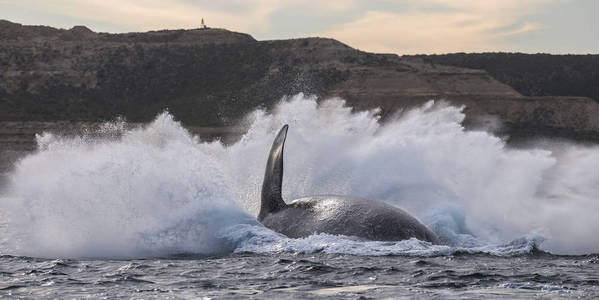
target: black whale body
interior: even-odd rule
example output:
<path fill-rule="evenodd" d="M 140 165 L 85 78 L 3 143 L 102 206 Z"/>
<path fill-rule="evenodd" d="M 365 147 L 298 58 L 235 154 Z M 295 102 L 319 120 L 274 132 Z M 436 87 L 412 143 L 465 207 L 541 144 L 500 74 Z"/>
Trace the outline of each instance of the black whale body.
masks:
<path fill-rule="evenodd" d="M 273 143 L 267 163 L 262 190 L 261 208 L 258 219 L 264 226 L 292 238 L 306 237 L 315 233 L 323 233 L 352 236 L 369 240 L 384 241 L 397 241 L 413 238 L 438 244 L 439 240 L 435 234 L 418 220 L 403 210 L 381 201 L 374 201 L 356 197 L 329 195 L 321 195 L 297 199 L 288 204 L 283 201 L 281 194 L 283 170 L 283 152 L 288 126 L 284 125 L 278 134 Z"/>

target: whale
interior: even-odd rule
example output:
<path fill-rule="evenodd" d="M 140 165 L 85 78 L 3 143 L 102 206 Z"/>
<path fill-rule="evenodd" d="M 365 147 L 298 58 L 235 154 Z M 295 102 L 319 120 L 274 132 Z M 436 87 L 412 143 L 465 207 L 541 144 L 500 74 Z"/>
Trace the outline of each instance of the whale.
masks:
<path fill-rule="evenodd" d="M 287 203 L 282 199 L 283 169 L 283 158 L 284 146 L 287 135 L 288 125 L 284 125 L 277 134 L 271 147 L 267 161 L 261 193 L 261 205 L 257 219 L 261 224 L 270 229 L 291 238 L 301 238 L 320 233 L 353 237 L 363 240 L 380 241 L 399 241 L 414 238 L 434 244 L 440 244 L 438 236 L 423 224 L 419 220 L 400 208 L 382 201 L 370 200 L 358 197 L 335 195 L 317 195 L 300 198 Z"/>

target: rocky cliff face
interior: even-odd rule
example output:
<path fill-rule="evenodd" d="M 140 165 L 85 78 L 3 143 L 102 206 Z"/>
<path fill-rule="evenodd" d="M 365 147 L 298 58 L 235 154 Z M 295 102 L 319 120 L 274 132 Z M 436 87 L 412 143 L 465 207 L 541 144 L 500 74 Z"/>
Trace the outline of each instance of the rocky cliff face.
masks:
<path fill-rule="evenodd" d="M 419 104 L 430 99 L 444 99 L 452 103 L 466 105 L 467 126 L 480 126 L 489 120 L 500 120 L 503 124 L 499 133 L 514 136 L 557 136 L 583 140 L 599 140 L 599 105 L 590 99 L 582 97 L 524 97 L 511 87 L 496 80 L 485 71 L 440 65 L 419 58 L 361 52 L 332 39 L 316 38 L 270 41 L 256 41 L 251 36 L 219 29 L 175 30 L 121 34 L 94 33 L 82 25 L 66 30 L 40 26 L 25 26 L 0 20 L 0 121 L 11 122 L 31 121 L 50 122 L 62 121 L 95 122 L 112 119 L 119 115 L 133 122 L 146 122 L 167 108 L 187 126 L 222 127 L 232 125 L 248 111 L 257 107 L 270 107 L 283 96 L 300 92 L 326 97 L 341 96 L 355 109 L 381 107 L 384 116 L 398 109 Z"/>
<path fill-rule="evenodd" d="M 599 103 L 599 55 L 561 55 L 539 54 L 507 53 L 453 53 L 455 54 L 413 56 L 426 62 L 437 64 L 485 70 L 498 80 L 511 86 L 519 92 L 528 96 L 580 96 L 592 98 Z"/>

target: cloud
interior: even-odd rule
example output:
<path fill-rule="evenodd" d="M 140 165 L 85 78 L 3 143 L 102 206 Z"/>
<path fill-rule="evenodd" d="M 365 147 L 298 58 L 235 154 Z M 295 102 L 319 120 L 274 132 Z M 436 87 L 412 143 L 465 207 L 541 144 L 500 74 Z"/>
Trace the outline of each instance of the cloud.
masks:
<path fill-rule="evenodd" d="M 366 51 L 400 53 L 431 53 L 515 50 L 514 40 L 545 28 L 538 20 L 531 19 L 546 8 L 547 4 L 572 0 L 373 0 L 366 1 L 350 0 L 232 0 L 228 1 L 200 0 L 57 0 L 49 1 L 27 0 L 0 0 L 0 6 L 19 7 L 37 11 L 41 23 L 45 16 L 62 16 L 88 24 L 97 24 L 110 30 L 137 31 L 198 27 L 203 17 L 208 26 L 249 33 L 261 39 L 307 36 L 320 36 L 331 37 Z M 71 23 L 62 21 L 63 26 Z"/>
<path fill-rule="evenodd" d="M 106 24 L 132 31 L 141 31 L 163 29 L 186 28 L 198 28 L 203 17 L 210 26 L 245 32 L 267 32 L 273 28 L 269 16 L 275 12 L 300 8 L 306 11 L 328 12 L 334 14 L 341 14 L 357 7 L 357 0 L 332 0 L 328 1 L 308 0 L 254 0 L 248 1 L 242 0 L 220 1 L 196 0 L 57 0 L 49 1 L 27 0 L 12 1 L 8 0 L 0 0 L 0 4 L 7 4 L 13 6 L 36 10 L 41 14 L 49 14 L 60 15 L 80 20 L 87 20 Z M 303 22 L 306 20 L 289 20 L 289 22 Z"/>
<path fill-rule="evenodd" d="M 538 30 L 542 29 L 545 27 L 541 24 L 540 24 L 532 22 L 526 22 L 520 27 L 510 31 L 501 32 L 499 35 L 502 36 L 511 36 L 518 35 Z"/>
<path fill-rule="evenodd" d="M 319 33 L 319 35 L 332 37 L 364 50 L 378 52 L 407 53 L 431 53 L 495 51 L 505 49 L 509 50 L 511 46 L 509 38 L 542 29 L 542 25 L 534 22 L 526 21 L 528 17 L 541 9 L 543 5 L 560 0 L 504 0 L 500 1 L 490 0 L 486 1 L 478 0 L 424 0 L 410 10 L 392 12 L 380 10 L 368 11 L 352 21 L 344 24 L 340 24 L 328 30 Z M 391 0 L 387 2 L 396 5 L 408 2 L 401 0 Z M 437 9 L 430 10 L 431 6 Z"/>
<path fill-rule="evenodd" d="M 245 32 L 256 30 L 264 30 L 268 28 L 267 17 L 277 6 L 277 0 L 256 0 L 250 5 L 245 4 L 241 1 L 236 1 L 228 5 L 220 5 L 207 1 L 171 0 L 172 1 L 150 0 L 57 0 L 51 1 L 21 0 L 17 3 L 11 3 L 22 7 L 34 8 L 38 11 L 105 23 L 132 30 L 152 30 L 170 28 L 198 28 L 202 18 L 206 18 L 207 24 Z M 233 9 L 240 6 L 242 9 Z"/>

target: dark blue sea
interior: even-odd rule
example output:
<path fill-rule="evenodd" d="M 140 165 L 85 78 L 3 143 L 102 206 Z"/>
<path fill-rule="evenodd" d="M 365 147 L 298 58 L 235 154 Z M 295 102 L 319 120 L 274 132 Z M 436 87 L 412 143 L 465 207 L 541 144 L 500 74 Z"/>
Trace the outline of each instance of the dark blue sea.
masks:
<path fill-rule="evenodd" d="M 358 256 L 342 254 L 234 254 L 211 258 L 189 257 L 137 260 L 95 260 L 39 259 L 25 257 L 3 256 L 0 260 L 2 267 L 0 275 L 0 294 L 9 298 L 106 298 L 217 299 L 242 298 L 271 299 L 301 299 L 324 298 L 338 299 L 401 298 L 433 298 L 452 299 L 580 298 L 587 299 L 599 297 L 599 255 L 560 256 L 534 251 L 527 254 L 503 257 L 494 255 L 457 253 L 453 255 L 432 257 L 386 256 Z"/>

